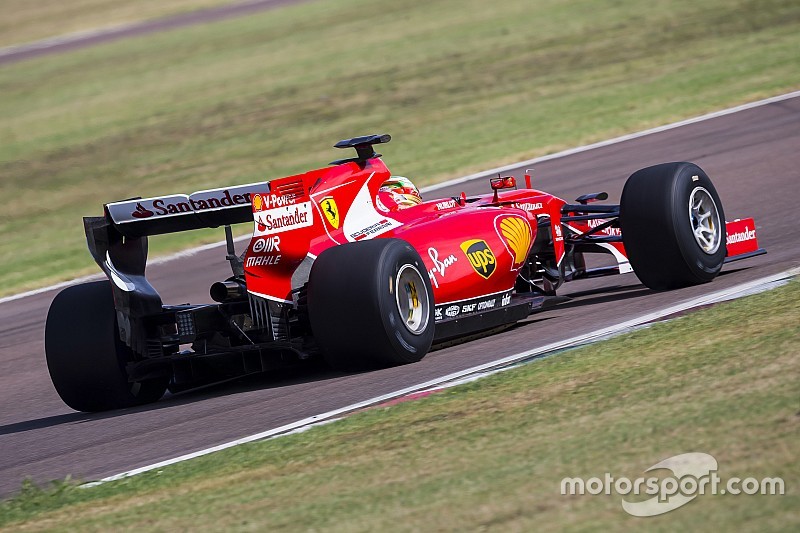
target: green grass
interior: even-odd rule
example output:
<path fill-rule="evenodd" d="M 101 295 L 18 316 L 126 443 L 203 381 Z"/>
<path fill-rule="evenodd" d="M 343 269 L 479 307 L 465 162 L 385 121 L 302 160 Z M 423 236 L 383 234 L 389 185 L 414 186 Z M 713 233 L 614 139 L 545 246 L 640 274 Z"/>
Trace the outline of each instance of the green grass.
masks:
<path fill-rule="evenodd" d="M 17 45 L 70 33 L 87 31 L 151 19 L 231 2 L 233 0 L 138 0 L 134 2 L 117 0 L 3 0 L 0 4 L 0 47 Z"/>
<path fill-rule="evenodd" d="M 97 270 L 85 249 L 80 216 L 100 213 L 101 203 L 130 197 L 182 192 L 276 177 L 318 167 L 341 155 L 329 147 L 338 139 L 371 132 L 392 132 L 396 141 L 382 149 L 391 168 L 424 184 L 800 88 L 800 5 L 794 0 L 681 0 L 646 2 L 631 0 L 506 0 L 501 7 L 483 0 L 331 0 L 289 7 L 242 18 L 114 43 L 0 68 L 0 235 L 0 294 L 8 294 Z M 156 254 L 222 238 L 217 230 L 152 238 L 151 251 Z"/>
<path fill-rule="evenodd" d="M 388 530 L 628 530 L 639 525 L 662 531 L 690 530 L 787 531 L 800 527 L 800 404 L 800 359 L 797 346 L 800 339 L 800 281 L 781 288 L 694 313 L 674 321 L 552 357 L 413 402 L 369 410 L 301 434 L 246 445 L 128 479 L 84 490 L 63 482 L 46 491 L 27 485 L 19 498 L 0 504 L 0 524 L 6 530 L 193 530 L 203 524 L 204 529 L 266 531 L 295 530 L 379 531 Z M 643 476 L 646 468 L 667 457 L 688 452 L 707 452 L 719 461 L 719 477 L 783 477 L 786 489 L 785 496 L 704 495 L 682 508 L 657 518 L 633 518 L 623 513 L 619 496 L 561 496 L 559 483 L 563 477 Z"/>

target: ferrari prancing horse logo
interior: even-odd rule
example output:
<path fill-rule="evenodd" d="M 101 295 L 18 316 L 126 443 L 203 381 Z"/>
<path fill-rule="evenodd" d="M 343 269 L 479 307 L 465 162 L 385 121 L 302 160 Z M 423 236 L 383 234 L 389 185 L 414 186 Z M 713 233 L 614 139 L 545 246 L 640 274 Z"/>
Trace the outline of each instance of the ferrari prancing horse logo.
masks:
<path fill-rule="evenodd" d="M 327 220 L 334 229 L 339 229 L 340 220 L 338 207 L 333 197 L 325 197 L 320 203 L 321 208 L 324 215 Z"/>

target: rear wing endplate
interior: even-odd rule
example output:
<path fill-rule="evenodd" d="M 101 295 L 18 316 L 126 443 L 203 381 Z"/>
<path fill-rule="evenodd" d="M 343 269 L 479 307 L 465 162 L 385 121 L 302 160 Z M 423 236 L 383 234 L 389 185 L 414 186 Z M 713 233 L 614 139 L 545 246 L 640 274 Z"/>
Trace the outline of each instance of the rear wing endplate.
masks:
<path fill-rule="evenodd" d="M 104 217 L 84 217 L 84 226 L 90 253 L 111 282 L 120 339 L 143 358 L 147 352 L 144 318 L 162 312 L 162 298 L 145 277 L 148 249 L 147 236 L 249 222 L 253 221 L 251 198 L 255 193 L 269 193 L 271 185 L 267 182 L 255 183 L 196 192 L 189 195 L 181 194 L 123 201 L 106 204 Z"/>

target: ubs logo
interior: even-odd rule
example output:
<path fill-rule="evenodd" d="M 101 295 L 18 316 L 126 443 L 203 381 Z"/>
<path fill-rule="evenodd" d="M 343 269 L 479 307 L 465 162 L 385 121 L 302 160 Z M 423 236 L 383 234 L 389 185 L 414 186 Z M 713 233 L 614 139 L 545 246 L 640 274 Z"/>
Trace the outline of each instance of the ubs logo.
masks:
<path fill-rule="evenodd" d="M 473 239 L 461 243 L 460 247 L 465 254 L 474 270 L 486 280 L 492 275 L 496 268 L 496 259 L 494 254 L 485 241 L 480 239 Z"/>

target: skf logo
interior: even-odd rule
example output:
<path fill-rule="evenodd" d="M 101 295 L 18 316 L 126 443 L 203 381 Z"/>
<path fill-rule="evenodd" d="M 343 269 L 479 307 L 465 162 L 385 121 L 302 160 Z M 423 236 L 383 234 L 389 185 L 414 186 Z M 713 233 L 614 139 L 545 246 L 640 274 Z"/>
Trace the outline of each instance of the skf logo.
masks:
<path fill-rule="evenodd" d="M 460 246 L 475 271 L 486 280 L 492 275 L 496 267 L 496 260 L 495 255 L 484 240 L 476 239 L 463 242 Z"/>
<path fill-rule="evenodd" d="M 333 197 L 326 197 L 320 203 L 323 213 L 330 225 L 335 229 L 339 229 L 340 220 L 338 207 Z"/>
<path fill-rule="evenodd" d="M 526 260 L 531 243 L 532 235 L 530 226 L 524 219 L 517 217 L 506 217 L 500 222 L 499 227 L 500 232 L 513 255 L 513 269 L 519 268 Z"/>

